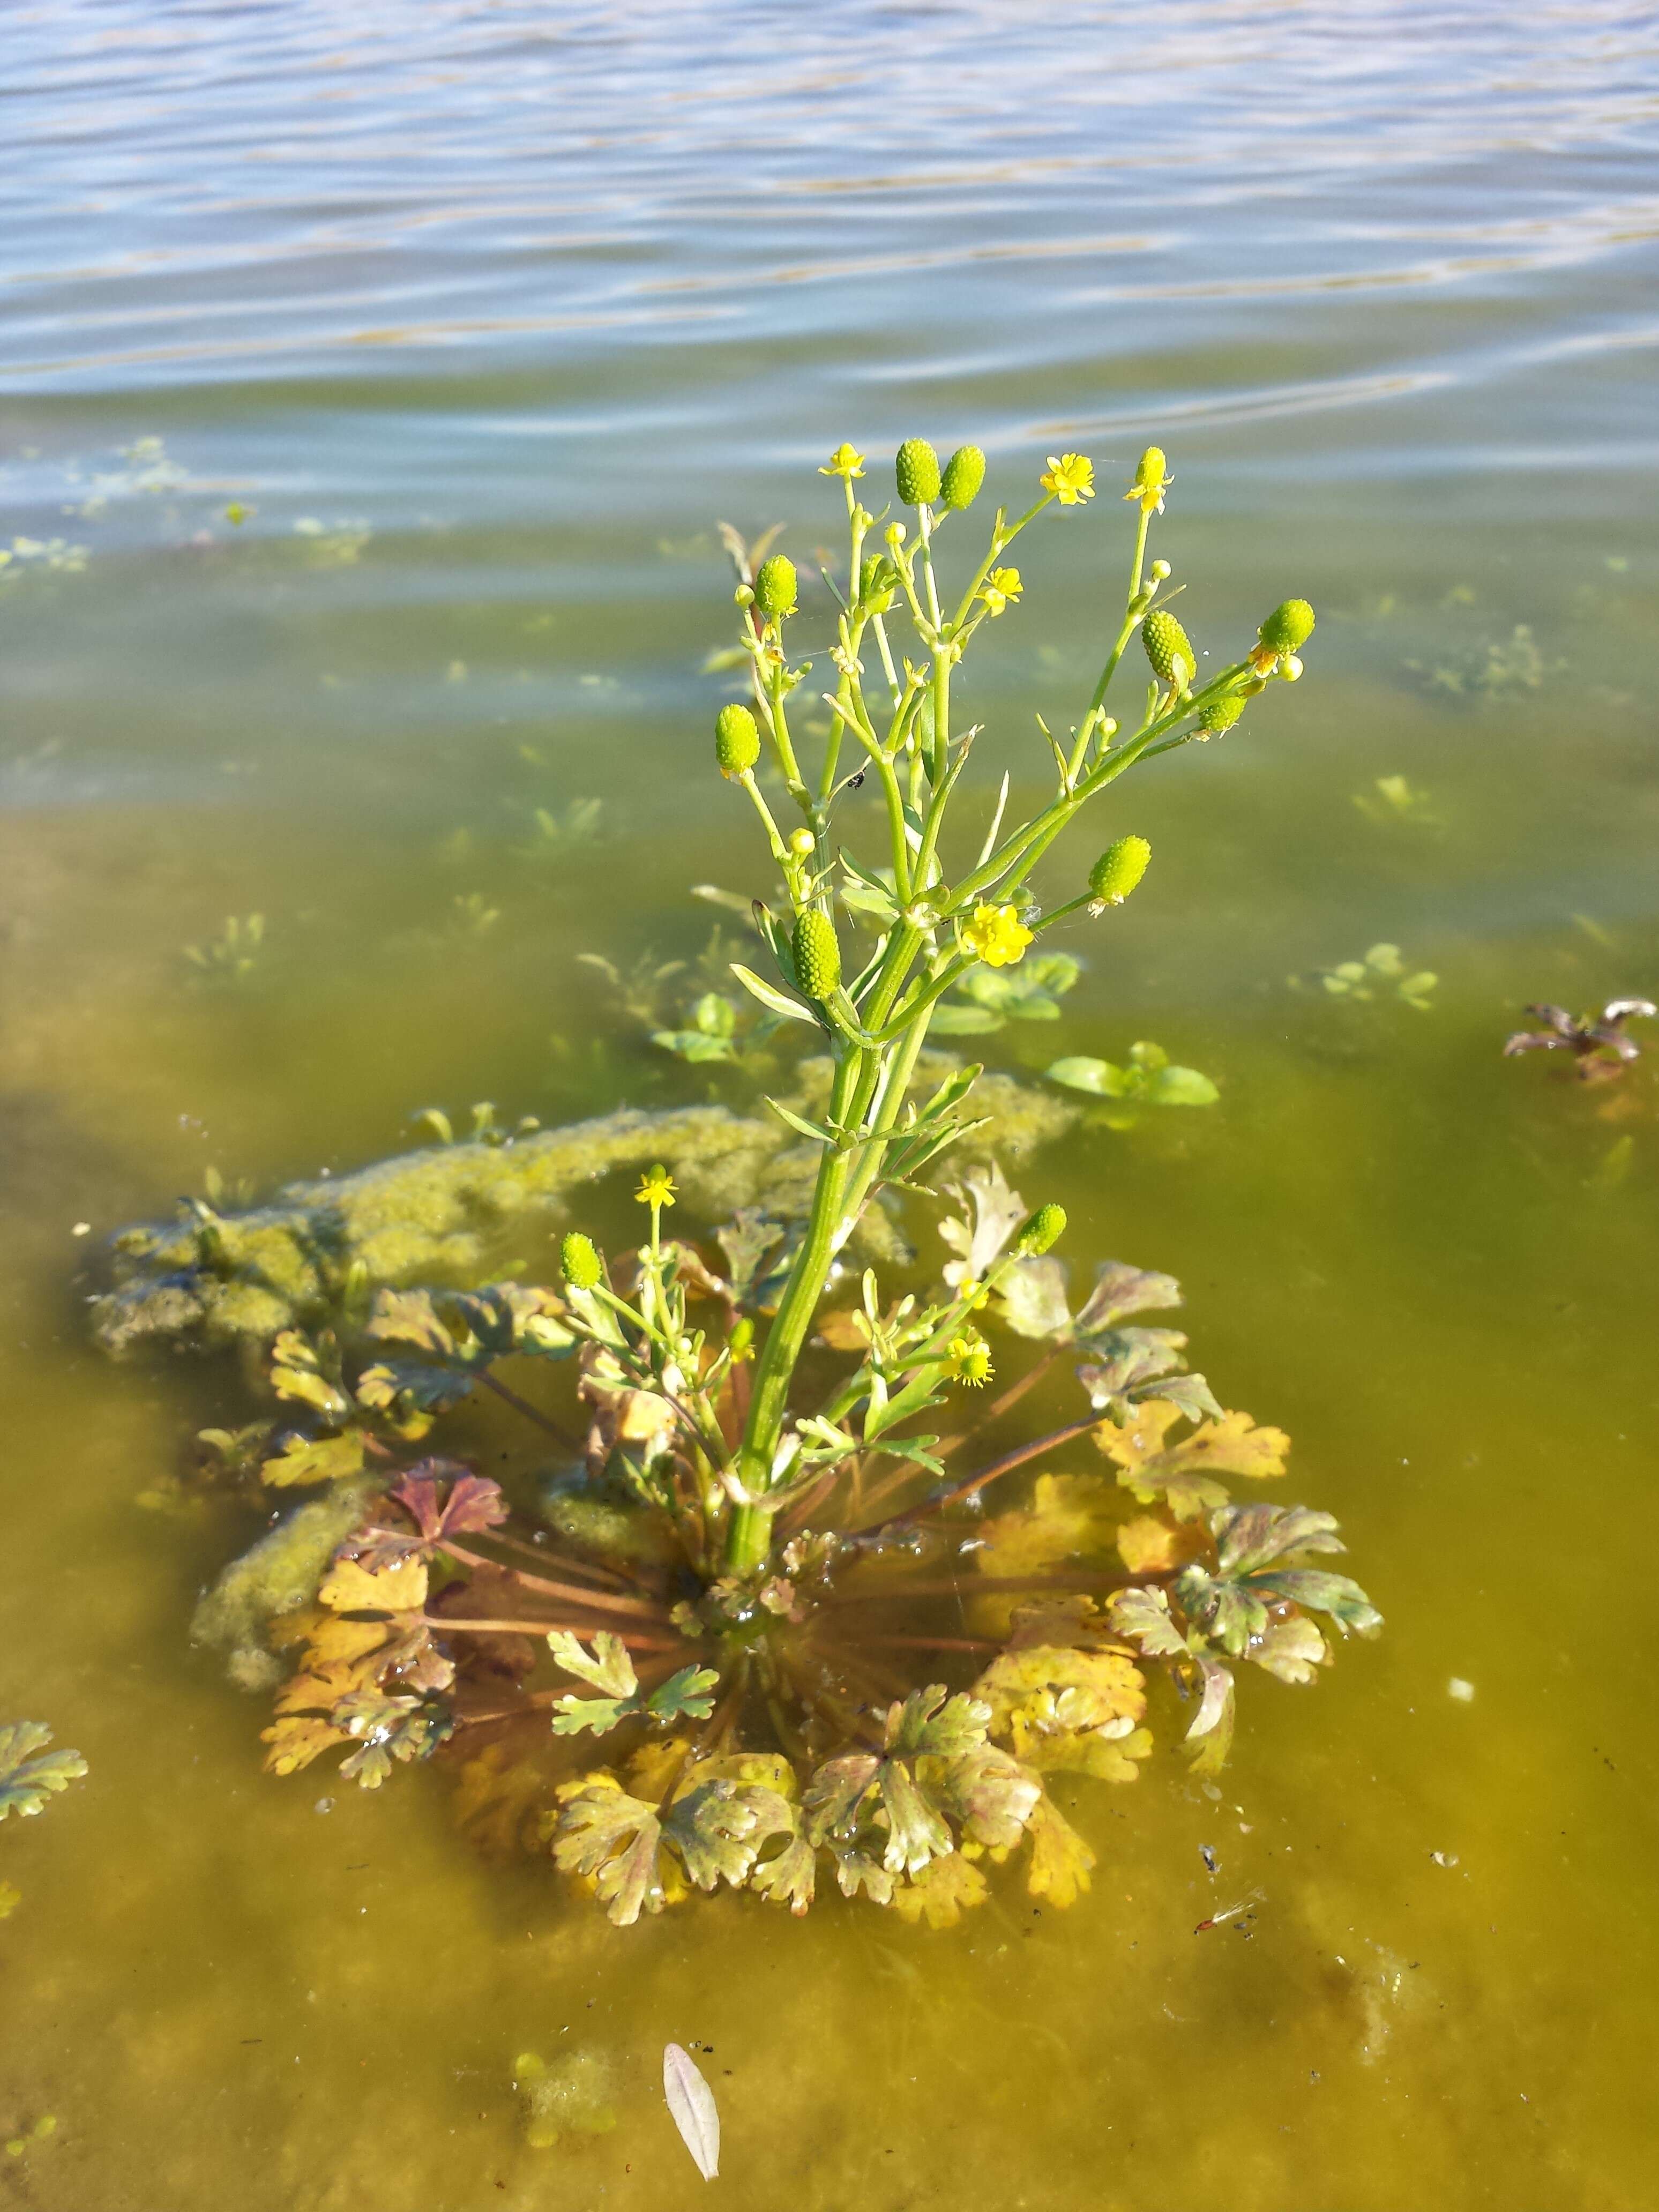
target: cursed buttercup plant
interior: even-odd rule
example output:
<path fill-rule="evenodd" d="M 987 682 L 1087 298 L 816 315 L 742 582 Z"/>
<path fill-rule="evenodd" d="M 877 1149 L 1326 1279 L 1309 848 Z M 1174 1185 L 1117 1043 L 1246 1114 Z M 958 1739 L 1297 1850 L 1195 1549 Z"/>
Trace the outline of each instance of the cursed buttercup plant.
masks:
<path fill-rule="evenodd" d="M 703 1237 L 676 1232 L 695 1169 L 645 1164 L 636 1249 L 605 1251 L 591 1219 L 566 1228 L 551 1286 L 380 1271 L 319 1227 L 292 1267 L 234 1222 L 198 1208 L 192 1258 L 166 1274 L 155 1240 L 137 1255 L 152 1276 L 111 1301 L 110 1329 L 250 1313 L 293 1277 L 267 1358 L 279 1416 L 211 1440 L 237 1480 L 309 1495 L 205 1601 L 202 1619 L 254 1681 L 272 1644 L 293 1660 L 266 1741 L 281 1772 L 338 1749 L 343 1774 L 374 1787 L 398 1760 L 459 1757 L 465 1823 L 493 1849 L 538 1838 L 624 1923 L 722 1882 L 805 1911 L 821 1881 L 939 1923 L 986 1893 L 985 1866 L 1021 1849 L 1032 1893 L 1070 1903 L 1094 1861 L 1051 1794 L 1057 1775 L 1127 1781 L 1148 1751 L 1148 1664 L 1193 1701 L 1184 1742 L 1202 1768 L 1225 1756 L 1240 1662 L 1302 1683 L 1328 1657 L 1328 1636 L 1378 1625 L 1361 1590 L 1320 1561 L 1341 1548 L 1328 1514 L 1234 1498 L 1231 1486 L 1281 1478 L 1289 1440 L 1223 1407 L 1186 1363 L 1184 1335 L 1143 1318 L 1180 1304 L 1171 1279 L 1111 1261 L 1073 1310 L 1057 1203 L 1025 1204 L 996 1165 L 979 1070 L 926 1052 L 936 1010 L 1013 1000 L 970 981 L 1040 972 L 1050 998 L 1077 970 L 1042 941 L 1063 917 L 1104 931 L 1147 874 L 1150 846 L 1114 822 L 1072 859 L 1055 893 L 1033 882 L 1052 847 L 1135 764 L 1225 732 L 1272 680 L 1299 678 L 1313 610 L 1287 600 L 1237 659 L 1207 676 L 1146 539 L 1170 484 L 1161 451 L 1136 469 L 1128 585 L 1093 692 L 1062 739 L 1039 725 L 1049 793 L 1023 817 L 964 778 L 981 734 L 959 709 L 968 651 L 1023 600 L 1014 542 L 1052 507 L 1079 527 L 1096 486 L 1085 458 L 1053 458 L 1032 506 L 950 562 L 985 482 L 984 456 L 908 441 L 898 451 L 891 520 L 861 504 L 864 458 L 843 445 L 820 472 L 843 483 L 849 542 L 812 658 L 797 651 L 801 578 L 781 553 L 753 562 L 733 537 L 745 696 L 715 716 L 712 763 L 755 810 L 770 860 L 772 896 L 753 903 L 759 950 L 730 966 L 769 1035 L 799 1027 L 817 1048 L 790 1096 L 767 1102 L 798 1174 Z M 496 1482 L 422 1450 L 429 1431 L 483 1390 L 580 1462 L 538 1489 L 527 1467 Z M 943 1279 L 892 1296 L 858 1260 L 896 1208 L 915 1222 L 943 1191 Z M 1077 1414 L 1042 1436 L 978 1445 L 1061 1362 L 1083 1385 Z M 991 1403 L 994 1334 L 1043 1348 Z M 1139 635 L 1148 677 L 1121 725 L 1106 700 Z M 553 1137 L 514 1137 L 475 1170 L 502 1182 L 514 1145 L 551 1160 Z M 538 1386 L 536 1363 L 568 1363 L 574 1403 Z M 703 1109 L 708 1142 L 744 1126 Z M 932 1186 L 953 1145 L 968 1166 Z"/>

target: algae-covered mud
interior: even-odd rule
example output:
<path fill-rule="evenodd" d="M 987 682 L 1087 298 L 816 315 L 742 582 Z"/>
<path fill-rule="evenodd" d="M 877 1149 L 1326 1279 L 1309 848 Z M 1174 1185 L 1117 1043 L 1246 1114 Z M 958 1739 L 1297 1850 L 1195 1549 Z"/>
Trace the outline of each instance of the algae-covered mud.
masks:
<path fill-rule="evenodd" d="M 1422 2203 L 1607 2212 L 1649 2194 L 1654 1918 L 1646 1871 L 1658 1774 L 1626 1560 L 1653 1536 L 1658 994 L 1650 401 L 1656 70 L 1650 32 L 1615 11 L 395 10 L 373 24 L 325 3 L 276 22 L 50 5 L 14 39 L 15 158 L 0 395 L 7 1634 L 0 1644 L 0 2197 L 149 2207 L 661 2206 L 705 2191 L 664 2096 L 664 2046 L 688 2052 L 717 2100 L 720 2180 L 738 2203 L 1123 2207 Z M 1239 1662 L 1237 1730 L 1224 1765 L 1193 1764 L 1200 1696 L 1161 1676 L 1095 1725 L 1097 1771 L 1042 1774 L 1091 1886 L 1066 1906 L 1029 1883 L 1029 1835 L 952 1914 L 842 1894 L 826 1857 L 809 1911 L 725 1876 L 618 1928 L 542 1832 L 562 1713 L 581 1772 L 648 1717 L 598 1737 L 581 1706 L 648 1701 L 720 1639 L 626 1646 L 634 1687 L 598 1641 L 604 1607 L 565 1613 L 604 1679 L 523 1666 L 517 1628 L 472 1638 L 475 1710 L 543 1695 L 535 1755 L 481 1721 L 374 1788 L 349 1729 L 292 1772 L 263 1765 L 307 1639 L 387 1609 L 314 1603 L 326 1567 L 362 1533 L 454 1619 L 465 1584 L 424 1557 L 427 1532 L 553 1582 L 679 1605 L 638 1528 L 579 1473 L 602 1407 L 547 1354 L 578 1229 L 613 1260 L 646 1239 L 659 1162 L 675 1186 L 659 1230 L 730 1287 L 745 1263 L 758 1335 L 767 1273 L 805 1220 L 833 1073 L 806 1030 L 793 1047 L 732 980 L 759 963 L 749 901 L 775 900 L 743 801 L 711 760 L 714 717 L 737 694 L 731 538 L 801 578 L 803 634 L 834 638 L 816 471 L 844 434 L 884 469 L 902 439 L 985 448 L 987 501 L 1088 453 L 1092 532 L 1026 539 L 961 726 L 983 726 L 963 806 L 1030 814 L 1123 605 L 1105 513 L 1155 441 L 1173 482 L 1158 548 L 1200 686 L 1273 605 L 1304 592 L 1319 611 L 1296 685 L 1140 780 L 1098 844 L 1133 833 L 1154 862 L 1121 909 L 1081 913 L 943 999 L 915 1097 L 979 1062 L 988 1127 L 866 1220 L 805 1366 L 825 1390 L 858 1357 L 861 1278 L 932 1296 L 1002 1188 L 1064 1208 L 1028 1333 L 975 1322 L 998 1368 L 938 1428 L 947 1485 L 1098 1409 L 1074 1340 L 1104 1261 L 1174 1290 L 1117 1331 L 1180 1332 L 1157 1380 L 1291 1437 L 1285 1473 L 1222 1480 L 1338 1522 L 1386 1636 L 1348 1642 L 1313 1684 Z M 896 1601 L 858 1595 L 777 1635 L 848 1648 L 840 1624 L 882 1613 L 872 1707 L 1018 1658 L 1018 1575 L 1127 1581 L 1117 1530 L 1160 1509 L 1090 1433 L 1009 1472 L 936 1572 L 924 1549 L 840 1571 L 944 1586 Z M 1062 1510 L 1114 1499 L 1104 1551 L 1031 1557 Z M 371 1424 L 325 1416 L 378 1364 L 400 1370 Z M 1034 1708 L 1020 1685 L 988 1747 L 1031 1765 Z M 516 1332 L 495 1377 L 557 1436 L 471 1372 L 480 1328 Z M 453 1470 L 382 1508 L 384 1469 L 441 1455 Z M 338 1375 L 270 1356 L 340 1324 Z M 827 734 L 827 658 L 796 697 Z M 614 1583 L 550 1571 L 548 1557 L 611 1562 Z M 732 1304 L 700 1293 L 696 1325 L 725 1330 Z"/>

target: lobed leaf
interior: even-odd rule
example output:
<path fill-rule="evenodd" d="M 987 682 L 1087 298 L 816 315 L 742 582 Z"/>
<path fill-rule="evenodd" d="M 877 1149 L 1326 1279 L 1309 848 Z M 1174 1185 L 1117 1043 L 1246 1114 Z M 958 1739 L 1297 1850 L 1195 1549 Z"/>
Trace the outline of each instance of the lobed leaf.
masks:
<path fill-rule="evenodd" d="M 953 1927 L 959 1923 L 963 1911 L 982 1904 L 988 1894 L 988 1883 L 979 1865 L 954 1850 L 932 1860 L 904 1882 L 896 1885 L 887 1902 L 906 1921 L 915 1926 L 924 1921 L 935 1929 Z"/>
<path fill-rule="evenodd" d="M 1174 1309 L 1183 1303 L 1177 1280 L 1168 1274 L 1137 1268 L 1117 1261 L 1101 1264 L 1093 1291 L 1075 1319 L 1076 1335 L 1081 1340 L 1112 1328 L 1139 1311 Z"/>
<path fill-rule="evenodd" d="M 996 1577 L 1024 1576 L 1073 1558 L 1099 1556 L 1113 1546 L 1118 1525 L 1115 1497 L 1096 1475 L 1052 1473 L 1040 1475 L 1034 1485 L 1031 1504 L 992 1517 L 984 1525 L 981 1546 L 972 1555 L 981 1572 Z"/>
<path fill-rule="evenodd" d="M 1181 1522 L 1225 1507 L 1229 1494 L 1215 1476 L 1230 1474 L 1265 1480 L 1282 1474 L 1290 1439 L 1280 1430 L 1256 1427 L 1247 1413 L 1229 1412 L 1200 1425 L 1190 1436 L 1173 1443 L 1166 1441 L 1170 1429 L 1187 1414 L 1165 1395 L 1136 1405 L 1129 1429 L 1097 1431 L 1097 1443 L 1120 1468 L 1119 1480 L 1143 1504 L 1163 1501 Z"/>
<path fill-rule="evenodd" d="M 61 1792 L 88 1772 L 88 1763 L 79 1752 L 70 1748 L 50 1750 L 53 1730 L 46 1723 L 26 1721 L 0 1726 L 0 1821 L 15 1812 L 21 1818 L 38 1815 L 50 1796 Z"/>
<path fill-rule="evenodd" d="M 336 1558 L 317 1593 L 321 1604 L 337 1613 L 394 1613 L 418 1611 L 426 1602 L 428 1578 L 425 1563 L 416 1557 L 373 1571 L 351 1558 Z"/>
<path fill-rule="evenodd" d="M 1044 1899 L 1058 1909 L 1068 1908 L 1091 1887 L 1090 1875 L 1097 1861 L 1096 1853 L 1069 1824 L 1046 1792 L 1041 1795 L 1026 1826 L 1032 1850 L 1027 1873 L 1028 1893 Z"/>
<path fill-rule="evenodd" d="M 287 1437 L 278 1451 L 263 1462 L 259 1470 L 262 1480 L 273 1487 L 290 1487 L 349 1480 L 363 1473 L 366 1439 L 361 1429 L 349 1428 L 338 1434 L 312 1439 L 296 1434 Z"/>
<path fill-rule="evenodd" d="M 1187 1639 L 1172 1617 L 1167 1594 L 1158 1587 L 1138 1587 L 1115 1592 L 1109 1602 L 1108 1617 L 1114 1630 L 1138 1645 L 1144 1655 L 1151 1659 L 1188 1656 Z"/>
<path fill-rule="evenodd" d="M 613 1925 L 626 1926 L 636 1923 L 641 1911 L 658 1914 L 668 1900 L 659 1863 L 661 1826 L 654 1806 L 625 1794 L 614 1776 L 602 1768 L 560 1788 L 561 1807 L 552 1842 L 553 1856 L 561 1869 L 590 1877 Z"/>
<path fill-rule="evenodd" d="M 1002 1276 L 998 1285 L 1000 1319 L 1017 1334 L 1029 1339 L 1056 1338 L 1068 1332 L 1072 1324 L 1066 1290 L 1066 1272 L 1064 1263 L 1050 1255 L 1017 1261 Z"/>

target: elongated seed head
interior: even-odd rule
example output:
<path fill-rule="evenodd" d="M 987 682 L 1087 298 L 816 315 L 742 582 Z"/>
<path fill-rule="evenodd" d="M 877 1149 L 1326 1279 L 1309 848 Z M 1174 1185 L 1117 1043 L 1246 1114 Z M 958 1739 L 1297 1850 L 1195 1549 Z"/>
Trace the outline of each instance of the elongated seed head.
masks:
<path fill-rule="evenodd" d="M 751 712 L 740 703 L 732 702 L 720 708 L 716 719 L 715 745 L 717 763 L 723 775 L 729 780 L 753 769 L 758 759 L 761 749 L 758 728 Z"/>
<path fill-rule="evenodd" d="M 588 1237 L 580 1231 L 568 1231 L 563 1235 L 561 1243 L 561 1270 L 567 1285 L 574 1291 L 586 1291 L 594 1288 L 602 1279 L 603 1266 L 594 1244 Z"/>
<path fill-rule="evenodd" d="M 1089 874 L 1089 886 L 1096 900 L 1111 905 L 1121 905 L 1143 878 L 1152 856 L 1149 841 L 1137 835 L 1128 835 L 1115 840 L 1097 860 Z"/>
<path fill-rule="evenodd" d="M 1056 1243 L 1066 1228 L 1066 1214 L 1062 1206 L 1051 1201 L 1038 1208 L 1029 1218 L 1018 1233 L 1015 1245 L 1016 1251 L 1024 1256 L 1039 1256 L 1045 1254 Z"/>
<path fill-rule="evenodd" d="M 902 504 L 915 506 L 938 500 L 941 487 L 939 463 L 934 449 L 925 440 L 911 439 L 900 445 L 895 464 L 897 495 Z"/>
<path fill-rule="evenodd" d="M 1246 702 L 1244 696 L 1236 694 L 1209 702 L 1200 709 L 1199 719 L 1201 726 L 1207 735 L 1221 734 L 1231 727 L 1242 715 Z"/>
<path fill-rule="evenodd" d="M 793 564 L 785 556 L 774 555 L 763 562 L 756 575 L 754 584 L 755 603 L 768 619 L 777 619 L 793 611 L 797 601 L 797 574 Z"/>
<path fill-rule="evenodd" d="M 1259 634 L 1262 647 L 1278 655 L 1297 653 L 1311 635 L 1316 623 L 1314 611 L 1307 600 L 1297 599 L 1284 601 L 1261 624 Z"/>
<path fill-rule="evenodd" d="M 1142 641 L 1147 659 L 1156 674 L 1166 684 L 1179 692 L 1189 690 L 1196 672 L 1196 657 L 1181 623 L 1165 609 L 1155 609 L 1146 617 L 1141 627 Z"/>
<path fill-rule="evenodd" d="M 959 511 L 969 506 L 982 486 L 987 465 L 984 453 L 975 447 L 965 446 L 955 451 L 945 465 L 941 480 L 941 495 L 945 506 Z"/>
<path fill-rule="evenodd" d="M 807 997 L 820 1001 L 829 999 L 839 987 L 842 976 L 841 954 L 836 931 L 829 918 L 814 907 L 801 911 L 794 925 L 791 948 L 799 988 Z"/>

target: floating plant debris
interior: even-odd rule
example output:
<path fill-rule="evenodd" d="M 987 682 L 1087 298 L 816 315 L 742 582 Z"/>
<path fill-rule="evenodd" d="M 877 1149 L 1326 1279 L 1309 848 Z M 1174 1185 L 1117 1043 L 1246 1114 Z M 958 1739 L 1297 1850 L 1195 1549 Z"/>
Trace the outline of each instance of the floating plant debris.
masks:
<path fill-rule="evenodd" d="M 1536 1050 L 1568 1050 L 1575 1056 L 1574 1074 L 1582 1081 L 1591 1083 L 1616 1079 L 1640 1055 L 1641 1045 L 1626 1033 L 1625 1024 L 1632 1018 L 1659 1019 L 1659 1006 L 1644 999 L 1627 998 L 1609 1000 L 1598 1014 L 1575 1018 L 1565 1008 L 1548 1003 L 1529 1004 L 1526 1010 L 1538 1018 L 1542 1025 L 1539 1030 L 1516 1031 L 1507 1039 L 1502 1049 L 1505 1057 Z"/>

